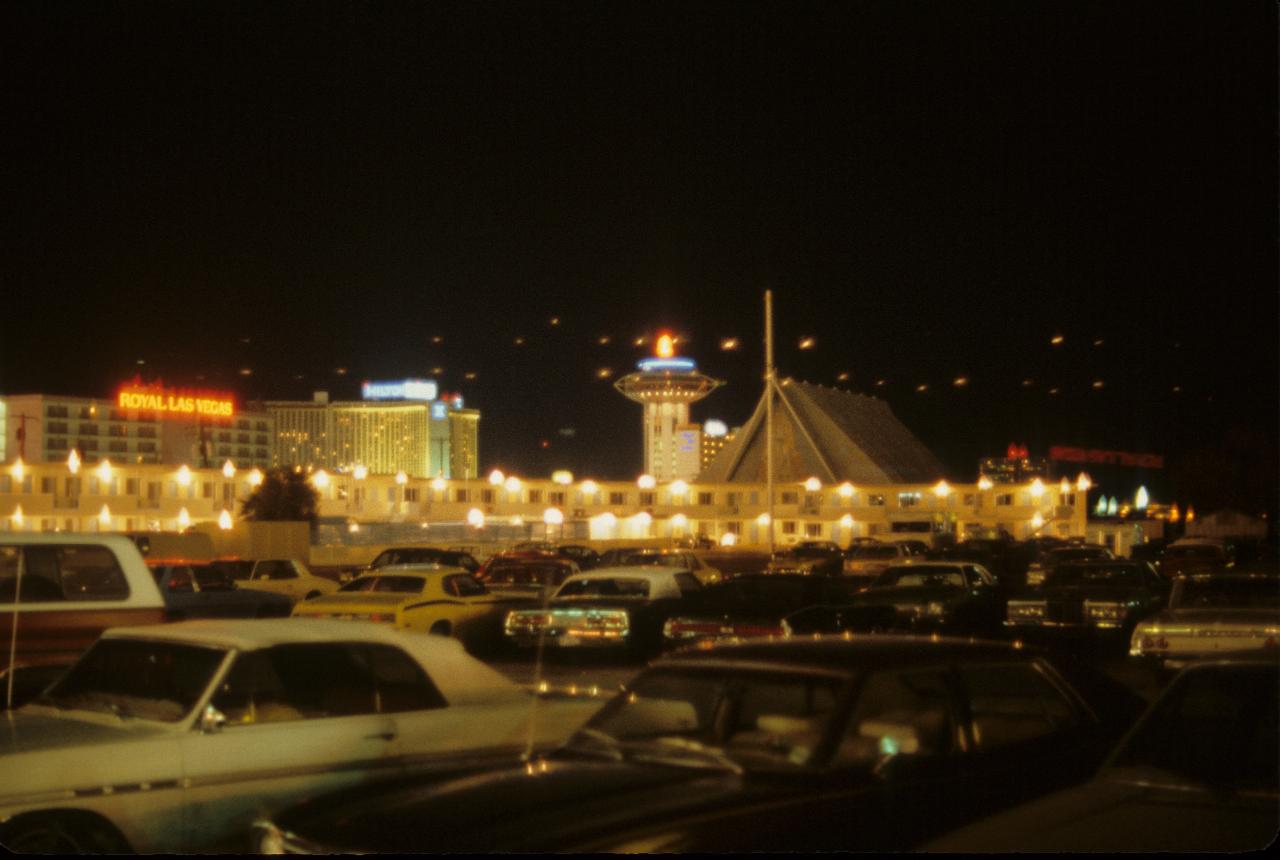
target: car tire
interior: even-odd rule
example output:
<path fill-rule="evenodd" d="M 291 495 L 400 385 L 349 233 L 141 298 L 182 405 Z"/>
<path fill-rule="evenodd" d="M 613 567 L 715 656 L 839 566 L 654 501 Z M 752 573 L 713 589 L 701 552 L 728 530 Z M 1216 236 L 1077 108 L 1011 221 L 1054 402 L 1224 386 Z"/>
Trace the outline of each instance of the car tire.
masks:
<path fill-rule="evenodd" d="M 0 832 L 0 844 L 14 853 L 57 854 L 62 855 L 77 854 L 128 853 L 130 849 L 125 840 L 108 824 L 89 815 L 72 813 L 60 814 L 52 813 L 22 816 L 8 823 Z"/>
<path fill-rule="evenodd" d="M 432 624 L 428 632 L 433 635 L 450 636 L 452 632 L 450 623 L 446 621 L 438 621 Z"/>

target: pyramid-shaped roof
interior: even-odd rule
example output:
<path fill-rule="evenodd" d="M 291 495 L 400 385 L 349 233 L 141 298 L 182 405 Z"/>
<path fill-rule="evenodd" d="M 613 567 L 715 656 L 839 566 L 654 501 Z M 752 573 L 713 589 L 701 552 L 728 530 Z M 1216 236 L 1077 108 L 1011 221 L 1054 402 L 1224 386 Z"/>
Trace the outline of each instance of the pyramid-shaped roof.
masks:
<path fill-rule="evenodd" d="M 943 477 L 943 468 L 933 454 L 893 415 L 884 400 L 784 378 L 777 386 L 774 407 L 774 480 L 780 482 L 802 482 L 813 476 L 827 483 L 847 481 L 864 484 L 930 483 Z M 766 399 L 763 395 L 749 421 L 706 467 L 697 480 L 710 483 L 741 482 L 766 483 L 765 428 Z"/>

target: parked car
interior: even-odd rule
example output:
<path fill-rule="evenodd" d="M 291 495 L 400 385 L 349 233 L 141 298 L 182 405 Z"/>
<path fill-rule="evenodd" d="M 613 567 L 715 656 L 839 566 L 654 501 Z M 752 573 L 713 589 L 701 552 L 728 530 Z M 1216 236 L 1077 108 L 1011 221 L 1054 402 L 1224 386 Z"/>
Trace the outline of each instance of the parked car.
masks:
<path fill-rule="evenodd" d="M 371 621 L 401 629 L 455 637 L 474 653 L 491 650 L 502 643 L 502 623 L 506 612 L 514 603 L 523 604 L 527 599 L 495 594 L 472 574 L 462 569 L 430 564 L 387 565 L 345 584 L 335 593 L 297 604 L 293 610 L 294 617 Z"/>
<path fill-rule="evenodd" d="M 620 553 L 616 556 L 616 563 L 596 565 L 598 570 L 607 567 L 629 567 L 653 565 L 688 571 L 694 574 L 705 586 L 719 581 L 723 578 L 719 570 L 706 563 L 693 552 L 688 550 L 660 549 L 639 549 L 630 552 Z"/>
<path fill-rule="evenodd" d="M 802 541 L 793 546 L 775 553 L 765 571 L 772 573 L 838 576 L 842 574 L 844 558 L 842 549 L 832 541 Z"/>
<path fill-rule="evenodd" d="M 895 543 L 859 543 L 851 546 L 844 553 L 843 574 L 862 585 L 868 585 L 891 564 L 905 560 L 909 557 L 906 547 Z"/>
<path fill-rule="evenodd" d="M 567 559 L 543 553 L 527 552 L 508 552 L 493 555 L 483 563 L 476 576 L 491 592 L 512 596 L 522 596 L 529 599 L 541 599 L 544 595 L 552 593 L 568 577 L 580 571 L 576 563 Z"/>
<path fill-rule="evenodd" d="M 964 562 L 921 561 L 889 565 L 867 588 L 853 594 L 840 605 L 814 606 L 787 615 L 784 627 L 790 633 L 894 630 L 994 635 L 1001 631 L 1006 592 L 982 565 Z"/>
<path fill-rule="evenodd" d="M 155 565 L 150 568 L 164 599 L 168 617 L 174 620 L 201 618 L 218 618 L 289 617 L 295 601 L 288 595 L 251 588 L 239 589 L 225 568 L 209 563 L 184 563 Z"/>
<path fill-rule="evenodd" d="M 781 573 L 743 574 L 705 588 L 697 612 L 668 618 L 663 629 L 664 646 L 669 648 L 703 642 L 764 636 L 783 635 L 782 621 L 788 614 L 804 607 L 845 603 L 851 594 L 850 586 L 843 578 Z"/>
<path fill-rule="evenodd" d="M 1178 577 L 1174 582 L 1166 609 L 1138 623 L 1130 639 L 1130 655 L 1150 663 L 1158 674 L 1181 668 L 1195 659 L 1214 656 L 1221 653 L 1266 648 L 1275 649 L 1280 638 L 1280 578 L 1275 575 L 1219 573 Z"/>
<path fill-rule="evenodd" d="M 942 561 L 968 561 L 980 564 L 993 574 L 1001 584 L 1008 586 L 1025 584 L 1027 568 L 1031 561 L 1041 550 L 1039 543 L 1019 543 L 1006 538 L 969 538 L 956 544 L 931 548 L 926 554 L 926 559 Z M 1061 543 L 1054 538 L 1054 545 Z"/>
<path fill-rule="evenodd" d="M 259 853 L 522 853 L 772 853 L 903 850 L 984 814 L 1088 777 L 1140 707 L 1137 696 L 1124 702 L 1122 720 L 1113 693 L 1082 693 L 1041 656 L 1000 644 L 908 637 L 837 639 L 743 643 L 685 650 L 659 661 L 624 686 L 562 749 L 525 765 L 428 786 L 418 782 L 389 789 L 338 793 L 289 810 L 257 825 Z"/>
<path fill-rule="evenodd" d="M 1022 634 L 1037 631 L 1053 630 L 1081 632 L 1109 631 L 1119 635 L 1127 646 L 1130 634 L 1137 622 L 1160 609 L 1168 599 L 1171 584 L 1146 562 L 1114 560 L 1061 563 L 1047 577 L 1042 585 L 1027 589 L 1007 601 L 1005 626 Z"/>
<path fill-rule="evenodd" d="M 1025 585 L 1036 586 L 1042 584 L 1047 576 L 1060 565 L 1067 562 L 1102 561 L 1115 559 L 1114 555 L 1107 547 L 1099 545 L 1070 545 L 1056 547 L 1043 551 L 1031 564 L 1026 572 Z"/>
<path fill-rule="evenodd" d="M 48 534 L 13 533 L 0 536 L 0 655 L 0 669 L 6 673 L 0 691 L 0 709 L 9 705 L 10 676 L 13 680 L 12 707 L 17 706 L 87 649 L 103 630 L 111 626 L 156 623 L 165 621 L 166 603 L 135 544 L 126 537 L 115 535 L 60 533 Z"/>
<path fill-rule="evenodd" d="M 893 539 L 891 542 L 902 546 L 906 551 L 909 557 L 915 557 L 924 556 L 928 553 L 930 546 L 926 541 L 915 539 Z"/>
<path fill-rule="evenodd" d="M 547 541 L 527 541 L 515 544 L 511 551 L 515 553 L 538 553 L 550 555 L 573 562 L 581 570 L 589 570 L 599 565 L 601 556 L 597 551 L 588 546 L 571 544 L 558 544 Z"/>
<path fill-rule="evenodd" d="M 1130 560 L 1149 562 L 1160 571 L 1164 554 L 1167 544 L 1165 540 L 1155 539 L 1130 546 L 1129 555 Z"/>
<path fill-rule="evenodd" d="M 670 617 L 700 608 L 703 586 L 690 570 L 662 565 L 604 568 L 573 575 L 564 581 L 546 607 L 514 609 L 507 614 L 504 629 L 509 641 L 522 648 L 534 647 L 540 643 L 557 649 L 608 648 L 623 650 L 633 655 L 654 654 L 661 649 L 663 626 Z"/>
<path fill-rule="evenodd" d="M 601 555 L 599 561 L 596 566 L 598 568 L 623 566 L 623 559 L 635 553 L 642 551 L 644 548 L 637 546 L 629 546 L 627 547 L 615 547 L 605 550 Z"/>
<path fill-rule="evenodd" d="M 959 829 L 925 845 L 923 851 L 974 854 L 1005 852 L 1072 853 L 1078 852 L 1223 854 L 1262 851 L 1273 845 L 1280 828 L 1280 728 L 1278 724 L 1280 670 L 1273 653 L 1269 659 L 1219 659 L 1189 666 L 1176 678 L 1122 742 L 1092 780 Z"/>
<path fill-rule="evenodd" d="M 166 853 L 241 850 L 254 817 L 330 790 L 356 785 L 368 790 L 375 780 L 409 772 L 457 773 L 485 762 L 515 761 L 532 734 L 539 747 L 563 741 L 599 704 L 584 700 L 540 703 L 532 723 L 532 696 L 466 653 L 455 640 L 407 635 L 377 624 L 311 620 L 204 620 L 108 630 L 60 680 L 35 700 L 7 717 L 0 747 L 0 844 L 17 853 Z"/>
<path fill-rule="evenodd" d="M 333 593 L 340 586 L 337 582 L 312 574 L 305 564 L 296 559 L 261 559 L 255 560 L 233 559 L 219 559 L 212 564 L 225 571 L 236 583 L 238 588 L 266 591 L 285 595 L 297 602 L 311 599 L 321 595 Z"/>
<path fill-rule="evenodd" d="M 1222 539 L 1206 538 L 1182 538 L 1168 545 L 1161 560 L 1161 572 L 1168 577 L 1196 573 L 1222 571 L 1232 567 L 1235 562 L 1234 546 L 1229 542 Z"/>
<path fill-rule="evenodd" d="M 343 575 L 340 580 L 345 583 L 358 576 L 386 566 L 406 564 L 438 564 L 451 567 L 459 567 L 473 573 L 479 570 L 480 564 L 470 552 L 425 546 L 389 547 L 378 554 L 367 566 Z"/>

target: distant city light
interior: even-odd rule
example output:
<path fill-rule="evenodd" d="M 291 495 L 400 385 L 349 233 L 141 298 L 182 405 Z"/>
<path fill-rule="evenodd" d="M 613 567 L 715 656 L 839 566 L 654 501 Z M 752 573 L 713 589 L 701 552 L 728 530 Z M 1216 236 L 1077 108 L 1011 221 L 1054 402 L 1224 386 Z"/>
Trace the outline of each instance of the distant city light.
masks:
<path fill-rule="evenodd" d="M 933 491 L 938 498 L 945 498 L 950 495 L 952 491 L 948 483 L 944 480 L 941 480 L 934 486 Z"/>
<path fill-rule="evenodd" d="M 1022 380 L 1021 387 L 1031 387 L 1034 383 L 1033 379 L 1027 378 Z"/>
<path fill-rule="evenodd" d="M 813 348 L 816 344 L 816 339 L 812 337 L 807 336 L 800 338 L 797 345 L 799 350 L 808 350 Z"/>
<path fill-rule="evenodd" d="M 464 374 L 464 379 L 471 381 L 475 380 L 477 377 L 477 373 L 473 371 L 469 371 Z"/>
<path fill-rule="evenodd" d="M 564 515 L 562 511 L 557 508 L 551 507 L 544 510 L 543 516 L 543 520 L 546 525 L 561 525 L 564 521 Z"/>
<path fill-rule="evenodd" d="M 493 469 L 488 476 L 488 480 L 491 485 L 501 485 L 505 479 L 504 473 L 498 469 Z"/>
<path fill-rule="evenodd" d="M 594 495 L 598 490 L 598 486 L 595 481 L 588 479 L 581 482 L 581 491 L 587 495 Z"/>
<path fill-rule="evenodd" d="M 73 475 L 78 473 L 81 465 L 81 461 L 77 452 L 73 447 L 68 456 L 67 463 L 68 469 Z"/>
<path fill-rule="evenodd" d="M 564 486 L 572 484 L 574 479 L 572 472 L 565 470 L 557 470 L 552 473 L 552 481 L 557 484 Z"/>
<path fill-rule="evenodd" d="M 518 336 L 514 338 L 513 344 L 519 346 L 525 344 L 525 338 L 521 336 Z"/>
<path fill-rule="evenodd" d="M 1081 492 L 1086 492 L 1090 489 L 1092 485 L 1090 477 L 1085 473 L 1081 472 L 1078 476 L 1076 482 L 1076 489 Z"/>
<path fill-rule="evenodd" d="M 1149 496 L 1148 492 L 1144 486 L 1140 486 L 1136 492 L 1135 497 L 1134 508 L 1138 510 L 1144 510 L 1148 507 L 1149 501 Z"/>
<path fill-rule="evenodd" d="M 508 493 L 515 493 L 519 492 L 522 486 L 521 480 L 515 476 L 509 476 L 504 483 L 504 487 Z"/>
<path fill-rule="evenodd" d="M 638 347 L 644 346 L 647 342 L 647 338 L 643 337 L 637 337 L 634 341 L 634 345 Z"/>
<path fill-rule="evenodd" d="M 239 375 L 246 377 L 250 376 L 254 373 L 252 369 L 247 367 L 239 369 Z"/>
<path fill-rule="evenodd" d="M 263 481 L 263 473 L 255 467 L 248 475 L 247 480 L 250 486 L 255 487 L 259 486 Z"/>
<path fill-rule="evenodd" d="M 596 372 L 596 377 L 599 379 L 609 379 L 613 374 L 612 368 L 607 367 L 601 367 Z"/>
<path fill-rule="evenodd" d="M 348 374 L 348 369 L 345 367 L 336 367 L 335 370 L 335 374 L 340 376 Z"/>
<path fill-rule="evenodd" d="M 769 525 L 770 521 L 770 515 L 767 513 L 762 513 L 757 516 L 756 521 L 759 526 L 764 527 Z"/>
<path fill-rule="evenodd" d="M 1116 515 L 1118 508 L 1118 503 L 1116 497 L 1113 496 L 1109 498 L 1107 505 L 1107 514 L 1112 516 Z"/>
<path fill-rule="evenodd" d="M 20 504 L 15 506 L 13 514 L 11 515 L 11 519 L 15 528 L 21 529 L 24 523 L 24 515 Z"/>
<path fill-rule="evenodd" d="M 1101 389 L 1105 386 L 1105 382 L 1102 380 L 1095 380 L 1092 384 L 1092 388 L 1096 390 Z"/>
<path fill-rule="evenodd" d="M 553 327 L 560 325 L 560 317 L 553 317 L 549 320 L 549 324 Z"/>
<path fill-rule="evenodd" d="M 655 349 L 656 355 L 661 358 L 672 358 L 674 355 L 674 342 L 671 335 L 664 333 L 658 337 Z"/>
<path fill-rule="evenodd" d="M 1060 334 L 1055 334 L 1051 339 L 1050 343 L 1053 345 L 1061 345 L 1064 341 L 1064 336 Z"/>
<path fill-rule="evenodd" d="M 1101 338 L 1097 338 L 1093 340 L 1092 346 L 1099 347 L 1104 344 L 1104 340 Z"/>
<path fill-rule="evenodd" d="M 437 491 L 442 491 L 446 489 L 447 485 L 446 479 L 441 476 L 438 476 L 431 481 L 431 488 Z"/>
<path fill-rule="evenodd" d="M 326 488 L 329 483 L 329 477 L 326 471 L 322 469 L 314 473 L 311 480 L 317 488 L 322 489 Z"/>
<path fill-rule="evenodd" d="M 1044 519 L 1042 514 L 1037 510 L 1033 515 L 1030 522 L 1033 528 L 1040 529 L 1044 524 Z"/>
<path fill-rule="evenodd" d="M 928 384 L 919 384 L 915 389 L 917 393 L 922 393 L 928 390 Z"/>
<path fill-rule="evenodd" d="M 474 528 L 479 529 L 483 528 L 485 524 L 485 515 L 483 511 L 478 508 L 472 508 L 468 511 L 467 518 L 468 524 Z"/>
<path fill-rule="evenodd" d="M 111 515 L 110 510 L 107 504 L 104 504 L 101 509 L 98 516 L 99 524 L 103 527 L 110 527 L 111 523 Z"/>
<path fill-rule="evenodd" d="M 882 387 L 886 385 L 887 381 L 886 379 L 879 379 L 874 383 L 878 387 Z"/>
<path fill-rule="evenodd" d="M 407 484 L 408 478 L 407 474 L 402 471 L 398 471 L 395 476 L 395 482 L 399 485 L 403 486 Z"/>
<path fill-rule="evenodd" d="M 185 487 L 190 485 L 192 480 L 192 474 L 190 468 L 184 464 L 177 470 L 176 479 L 178 485 Z"/>
<path fill-rule="evenodd" d="M 177 525 L 180 530 L 184 530 L 190 527 L 191 521 L 190 515 L 186 507 L 181 507 L 177 517 Z"/>
<path fill-rule="evenodd" d="M 362 464 L 357 464 L 353 470 L 353 477 L 357 480 L 363 480 L 368 477 L 368 468 Z"/>
<path fill-rule="evenodd" d="M 849 381 L 850 377 L 850 373 L 846 371 L 840 373 L 836 375 L 836 380 L 841 382 L 845 382 Z"/>
<path fill-rule="evenodd" d="M 604 336 L 600 336 L 597 340 L 598 345 L 608 345 L 611 341 L 611 337 L 606 335 Z"/>
<path fill-rule="evenodd" d="M 688 517 L 683 513 L 677 512 L 671 518 L 671 523 L 673 528 L 680 529 L 686 528 L 688 524 Z"/>
<path fill-rule="evenodd" d="M 1048 394 L 1053 395 L 1057 395 L 1060 390 L 1058 387 L 1053 387 L 1048 390 Z"/>
<path fill-rule="evenodd" d="M 431 337 L 431 342 L 438 345 L 443 343 L 443 337 L 439 335 L 435 335 Z"/>
<path fill-rule="evenodd" d="M 843 498 L 847 499 L 852 497 L 855 492 L 854 486 L 848 482 L 843 482 L 837 489 L 838 494 Z"/>
<path fill-rule="evenodd" d="M 1043 483 L 1040 478 L 1035 478 L 1029 486 L 1029 492 L 1032 498 L 1037 499 L 1041 498 L 1045 492 L 1045 488 Z"/>
<path fill-rule="evenodd" d="M 738 339 L 734 337 L 727 338 L 723 338 L 720 342 L 720 348 L 725 351 L 729 351 L 736 350 L 739 345 Z"/>
<path fill-rule="evenodd" d="M 672 495 L 682 496 L 688 493 L 688 484 L 682 480 L 678 479 L 670 483 L 669 488 Z"/>
<path fill-rule="evenodd" d="M 737 535 L 731 532 L 725 532 L 718 541 L 721 546 L 731 547 L 736 545 L 737 541 Z"/>
<path fill-rule="evenodd" d="M 112 472 L 112 468 L 109 459 L 104 458 L 99 465 L 96 471 L 99 478 L 104 484 L 111 480 Z"/>
<path fill-rule="evenodd" d="M 25 471 L 25 467 L 22 458 L 18 456 L 11 467 L 11 473 L 15 481 L 20 482 L 24 481 Z"/>
<path fill-rule="evenodd" d="M 954 379 L 953 385 L 957 387 L 962 387 L 967 386 L 969 381 L 968 377 L 962 376 Z"/>
<path fill-rule="evenodd" d="M 977 484 L 979 490 L 989 490 L 993 487 L 993 483 L 989 477 L 983 475 L 979 477 Z"/>
<path fill-rule="evenodd" d="M 846 529 L 851 529 L 854 523 L 854 520 L 851 514 L 846 514 L 841 517 L 840 522 L 841 526 Z"/>

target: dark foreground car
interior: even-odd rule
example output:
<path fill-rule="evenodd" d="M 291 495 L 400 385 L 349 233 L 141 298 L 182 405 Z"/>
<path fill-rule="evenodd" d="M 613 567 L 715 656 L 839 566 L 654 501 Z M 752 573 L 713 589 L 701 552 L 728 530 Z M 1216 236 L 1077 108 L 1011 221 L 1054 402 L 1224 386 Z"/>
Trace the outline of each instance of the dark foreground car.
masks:
<path fill-rule="evenodd" d="M 696 613 L 684 614 L 668 619 L 663 628 L 664 646 L 670 648 L 711 641 L 784 634 L 783 619 L 791 613 L 804 607 L 842 604 L 848 600 L 853 588 L 843 577 L 815 576 L 804 574 L 759 573 L 740 575 L 705 588 Z"/>
<path fill-rule="evenodd" d="M 924 561 L 890 565 L 866 589 L 851 595 L 844 605 L 812 606 L 786 616 L 784 629 L 791 634 L 879 631 L 893 630 L 995 636 L 1001 632 L 1006 592 L 983 566 L 966 562 Z"/>
<path fill-rule="evenodd" d="M 979 853 L 1002 852 L 1188 852 L 1207 853 L 1261 851 L 1275 841 L 1280 828 L 1280 699 L 1280 667 L 1274 657 L 1230 659 L 1193 665 L 1182 672 L 1122 742 L 1093 780 L 958 830 L 924 846 L 925 851 Z"/>
<path fill-rule="evenodd" d="M 431 852 L 783 852 L 829 850 L 901 850 L 998 809 L 1088 777 L 1140 707 L 1116 691 L 1081 693 L 1043 657 L 1008 645 L 910 637 L 747 643 L 686 650 L 658 662 L 632 680 L 557 752 L 521 766 L 444 782 L 403 783 L 389 791 L 366 787 L 317 799 L 257 825 L 254 849 L 262 853 Z"/>

